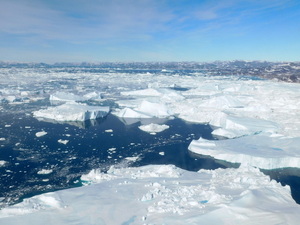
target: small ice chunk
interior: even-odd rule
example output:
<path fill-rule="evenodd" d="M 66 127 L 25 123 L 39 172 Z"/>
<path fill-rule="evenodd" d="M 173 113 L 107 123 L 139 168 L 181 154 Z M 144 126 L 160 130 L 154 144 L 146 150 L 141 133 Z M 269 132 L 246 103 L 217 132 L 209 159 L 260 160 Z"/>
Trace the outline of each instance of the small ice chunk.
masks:
<path fill-rule="evenodd" d="M 6 163 L 6 161 L 2 160 L 0 160 L 0 167 L 5 165 Z"/>
<path fill-rule="evenodd" d="M 110 133 L 114 131 L 112 129 L 108 129 L 104 131 L 107 133 Z"/>
<path fill-rule="evenodd" d="M 60 139 L 59 138 L 58 143 L 65 144 L 65 145 L 70 141 L 68 140 L 64 140 Z"/>
<path fill-rule="evenodd" d="M 140 127 L 138 128 L 146 132 L 151 133 L 156 133 L 161 132 L 169 128 L 169 126 L 167 125 L 162 125 L 156 124 L 150 123 L 152 124 L 138 126 Z"/>
<path fill-rule="evenodd" d="M 53 172 L 53 170 L 49 169 L 43 169 L 37 172 L 37 174 L 41 175 L 45 175 L 49 174 Z"/>
<path fill-rule="evenodd" d="M 138 157 L 126 157 L 125 159 L 129 161 L 136 161 L 140 158 Z"/>
<path fill-rule="evenodd" d="M 6 139 L 2 137 L 1 139 L 0 137 L 0 141 L 5 141 Z"/>
<path fill-rule="evenodd" d="M 47 132 L 43 131 L 39 131 L 41 132 L 37 132 L 36 135 L 35 133 L 36 137 L 41 137 L 47 134 Z"/>

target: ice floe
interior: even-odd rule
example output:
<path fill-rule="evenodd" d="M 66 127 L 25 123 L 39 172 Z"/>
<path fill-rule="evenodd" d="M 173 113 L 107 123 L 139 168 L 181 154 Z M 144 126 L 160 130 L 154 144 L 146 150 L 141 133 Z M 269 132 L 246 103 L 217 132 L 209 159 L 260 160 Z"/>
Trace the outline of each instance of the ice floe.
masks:
<path fill-rule="evenodd" d="M 109 113 L 109 107 L 91 106 L 85 104 L 72 102 L 70 103 L 66 103 L 62 105 L 54 107 L 50 107 L 46 109 L 42 109 L 37 111 L 34 111 L 33 114 L 36 117 L 51 119 L 59 121 L 82 121 L 91 120 L 104 117 L 105 116 Z"/>

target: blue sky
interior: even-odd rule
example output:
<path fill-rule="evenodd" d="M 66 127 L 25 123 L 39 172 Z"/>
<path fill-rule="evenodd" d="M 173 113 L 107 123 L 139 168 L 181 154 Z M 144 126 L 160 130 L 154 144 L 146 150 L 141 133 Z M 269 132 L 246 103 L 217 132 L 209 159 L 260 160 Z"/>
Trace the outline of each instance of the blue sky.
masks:
<path fill-rule="evenodd" d="M 58 62 L 65 62 L 132 61 L 197 61 L 236 60 L 300 61 L 300 0 L 173 0 L 0 0 L 0 61 L 45 62 L 49 63 Z"/>

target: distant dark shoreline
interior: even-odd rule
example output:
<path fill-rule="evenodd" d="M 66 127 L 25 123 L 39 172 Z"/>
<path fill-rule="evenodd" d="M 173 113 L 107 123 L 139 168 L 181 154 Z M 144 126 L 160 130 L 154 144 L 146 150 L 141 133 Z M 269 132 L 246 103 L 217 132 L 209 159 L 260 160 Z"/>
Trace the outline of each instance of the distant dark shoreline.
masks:
<path fill-rule="evenodd" d="M 32 63 L 10 62 L 0 62 L 0 68 L 54 68 L 91 68 L 89 69 L 98 68 L 96 69 L 118 70 L 119 68 L 132 70 L 136 69 L 141 70 L 153 70 L 165 72 L 185 70 L 189 70 L 213 76 L 250 76 L 265 79 L 270 79 L 293 83 L 300 83 L 300 62 L 279 62 L 257 61 L 248 61 L 237 60 L 233 61 L 226 61 L 204 62 L 106 62 L 90 63 L 86 62 L 78 63 L 56 63 L 52 64 L 42 63 Z"/>

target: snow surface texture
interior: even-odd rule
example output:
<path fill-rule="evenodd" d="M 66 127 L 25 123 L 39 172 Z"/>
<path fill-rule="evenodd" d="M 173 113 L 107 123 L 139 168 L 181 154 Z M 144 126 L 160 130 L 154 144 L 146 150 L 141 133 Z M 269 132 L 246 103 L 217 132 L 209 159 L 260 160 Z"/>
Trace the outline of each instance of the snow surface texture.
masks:
<path fill-rule="evenodd" d="M 91 106 L 85 105 L 87 104 L 83 104 L 72 102 L 68 103 L 66 103 L 62 105 L 54 107 L 50 107 L 46 109 L 43 109 L 33 112 L 34 117 L 38 117 L 60 121 L 82 121 L 91 120 L 99 118 L 106 116 L 109 112 L 109 107 Z"/>
<path fill-rule="evenodd" d="M 118 169 L 113 167 L 105 174 L 96 169 L 81 177 L 86 183 L 94 183 L 88 186 L 39 195 L 25 200 L 21 203 L 4 209 L 0 211 L 0 224 L 43 224 L 46 220 L 48 224 L 108 224 L 112 225 L 123 224 L 236 224 L 298 224 L 300 206 L 293 201 L 288 187 L 284 187 L 262 174 L 259 170 L 249 166 L 242 166 L 237 169 L 200 170 L 198 173 L 185 171 L 170 165 L 163 165 L 159 166 L 149 166 L 138 168 L 126 168 Z"/>

